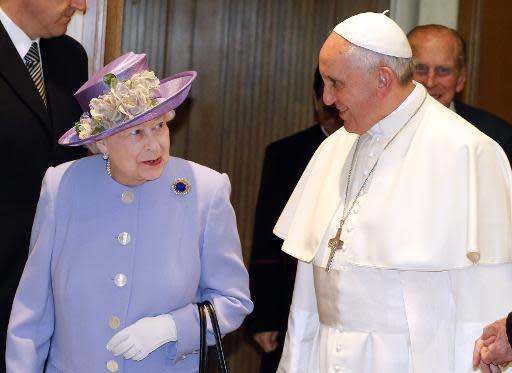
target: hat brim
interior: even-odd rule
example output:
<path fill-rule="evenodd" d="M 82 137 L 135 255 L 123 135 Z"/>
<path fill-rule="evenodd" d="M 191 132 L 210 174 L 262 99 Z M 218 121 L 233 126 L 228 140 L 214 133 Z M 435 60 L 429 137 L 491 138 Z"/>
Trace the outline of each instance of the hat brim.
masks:
<path fill-rule="evenodd" d="M 165 79 L 160 81 L 157 100 L 158 104 L 146 111 L 136 116 L 116 127 L 104 131 L 94 136 L 89 137 L 85 139 L 80 139 L 76 131 L 74 126 L 61 136 L 58 142 L 60 145 L 71 146 L 78 146 L 98 141 L 124 130 L 154 119 L 159 117 L 167 113 L 181 105 L 188 95 L 193 81 L 197 77 L 197 72 L 193 71 L 186 71 L 171 76 Z"/>

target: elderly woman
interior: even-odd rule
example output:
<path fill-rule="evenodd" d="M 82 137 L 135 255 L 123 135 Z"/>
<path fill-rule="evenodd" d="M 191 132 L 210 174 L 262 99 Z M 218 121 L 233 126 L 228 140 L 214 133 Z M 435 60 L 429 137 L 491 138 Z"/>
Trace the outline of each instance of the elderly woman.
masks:
<path fill-rule="evenodd" d="M 147 68 L 146 56 L 129 53 L 109 64 L 80 88 L 75 96 L 88 113 L 58 141 L 63 145 L 94 144 L 102 154 L 47 169 L 32 231 L 30 254 L 13 305 L 8 332 L 6 362 L 9 373 L 46 372 L 50 373 L 145 372 L 194 372 L 198 371 L 199 325 L 196 302 L 209 299 L 216 309 L 221 331 L 224 335 L 238 328 L 253 306 L 249 298 L 248 277 L 242 259 L 234 212 L 229 200 L 230 184 L 227 176 L 191 162 L 169 156 L 170 139 L 167 123 L 175 115 L 173 110 L 186 98 L 196 72 L 184 72 L 160 81 Z M 209 327 L 208 341 L 213 343 L 213 333 Z"/>

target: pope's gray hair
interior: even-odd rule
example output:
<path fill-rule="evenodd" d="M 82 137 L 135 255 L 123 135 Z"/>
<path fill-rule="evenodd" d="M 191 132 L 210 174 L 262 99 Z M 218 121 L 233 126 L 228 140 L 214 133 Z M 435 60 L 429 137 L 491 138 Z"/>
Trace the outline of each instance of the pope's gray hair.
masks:
<path fill-rule="evenodd" d="M 404 85 L 410 82 L 412 79 L 414 71 L 414 64 L 412 58 L 404 58 L 386 55 L 364 48 L 351 44 L 348 52 L 356 64 L 367 71 L 370 71 L 380 66 L 386 66 L 391 69 L 397 78 L 400 85 Z"/>

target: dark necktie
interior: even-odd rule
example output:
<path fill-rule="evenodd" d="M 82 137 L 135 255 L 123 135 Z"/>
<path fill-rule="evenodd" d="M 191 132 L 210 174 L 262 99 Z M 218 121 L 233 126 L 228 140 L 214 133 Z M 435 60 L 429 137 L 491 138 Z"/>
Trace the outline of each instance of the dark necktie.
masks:
<path fill-rule="evenodd" d="M 33 80 L 35 85 L 43 100 L 46 106 L 47 101 L 45 89 L 42 72 L 42 66 L 41 62 L 37 43 L 33 42 L 29 50 L 25 56 L 24 61 L 30 75 Z"/>

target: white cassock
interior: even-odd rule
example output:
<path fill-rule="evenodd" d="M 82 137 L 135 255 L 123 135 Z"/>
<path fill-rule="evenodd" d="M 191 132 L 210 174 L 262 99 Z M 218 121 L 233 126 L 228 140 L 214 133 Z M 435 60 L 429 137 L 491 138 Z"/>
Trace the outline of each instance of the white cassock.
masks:
<path fill-rule="evenodd" d="M 361 136 L 353 167 L 347 210 L 377 159 L 378 163 L 342 229 L 343 250 L 336 252 L 331 272 L 325 271 L 329 254 L 328 240 L 335 235 L 343 212 L 348 172 L 351 167 L 357 136 L 342 128 L 325 140 L 314 155 L 286 206 L 273 232 L 284 240 L 283 250 L 299 259 L 296 281 L 284 350 L 278 372 L 309 373 L 346 372 L 369 373 L 472 373 L 472 346 L 485 325 L 508 314 L 512 309 L 512 234 L 511 172 L 509 162 L 498 144 L 429 96 L 422 85 L 416 83 L 415 89 L 397 109 Z M 396 137 L 384 151 L 385 146 L 396 133 Z"/>

